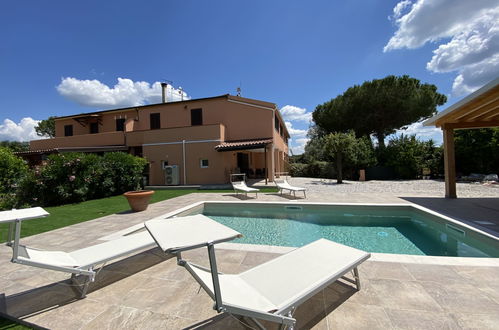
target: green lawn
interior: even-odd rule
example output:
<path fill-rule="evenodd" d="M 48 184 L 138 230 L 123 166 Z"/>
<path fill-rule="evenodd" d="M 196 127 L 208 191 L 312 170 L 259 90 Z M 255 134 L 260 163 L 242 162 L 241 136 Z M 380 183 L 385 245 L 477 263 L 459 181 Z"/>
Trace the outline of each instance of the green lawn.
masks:
<path fill-rule="evenodd" d="M 0 316 L 0 330 L 24 330 L 33 329 L 30 327 L 28 327 L 17 323 L 8 319 L 6 319 Z"/>
<path fill-rule="evenodd" d="M 53 207 L 45 207 L 50 216 L 36 220 L 23 222 L 21 234 L 22 237 L 30 236 L 86 221 L 116 213 L 130 210 L 126 200 L 122 195 L 87 201 L 81 203 L 64 205 Z M 230 190 L 206 190 L 184 189 L 178 189 L 174 190 L 156 190 L 152 197 L 151 204 L 172 198 L 192 193 L 230 193 L 234 191 Z M 2 224 L 0 227 L 0 242 L 5 242 L 7 238 L 8 224 Z M 265 193 L 272 192 L 277 192 L 277 188 L 261 188 L 260 191 Z"/>

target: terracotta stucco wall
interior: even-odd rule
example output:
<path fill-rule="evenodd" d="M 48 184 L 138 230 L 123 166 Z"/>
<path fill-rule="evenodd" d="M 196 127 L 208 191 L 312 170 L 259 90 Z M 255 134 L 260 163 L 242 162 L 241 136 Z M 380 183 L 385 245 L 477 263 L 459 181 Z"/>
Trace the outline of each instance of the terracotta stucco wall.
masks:
<path fill-rule="evenodd" d="M 284 152 L 287 153 L 288 153 L 288 146 L 284 141 L 283 137 L 275 130 L 274 130 L 273 134 L 274 144 L 274 148 Z"/>
<path fill-rule="evenodd" d="M 156 143 L 177 142 L 184 140 L 190 141 L 201 140 L 223 140 L 223 135 L 224 129 L 222 125 L 214 124 L 216 125 L 207 125 L 190 127 L 170 128 L 152 130 L 128 132 L 126 133 L 128 146 L 140 146 L 144 144 Z"/>
<path fill-rule="evenodd" d="M 224 99 L 214 99 L 202 101 L 185 103 L 173 103 L 165 105 L 160 105 L 144 108 L 139 111 L 139 119 L 135 129 L 140 130 L 150 130 L 150 114 L 155 113 L 160 113 L 161 128 L 184 127 L 191 127 L 191 110 L 202 108 L 203 125 L 224 124 L 226 130 L 225 134 L 226 140 L 239 140 L 246 139 L 272 137 L 271 123 L 273 114 L 271 110 L 256 108 L 252 106 L 230 102 Z"/>
<path fill-rule="evenodd" d="M 217 143 L 200 142 L 202 143 L 185 143 L 185 165 L 187 182 L 183 182 L 184 174 L 183 144 L 144 146 L 144 156 L 150 163 L 150 184 L 155 185 L 161 185 L 165 184 L 165 175 L 162 167 L 163 161 L 168 161 L 169 165 L 179 165 L 180 184 L 217 184 L 229 182 L 227 181 L 231 161 L 227 162 L 227 157 L 226 153 L 221 153 L 214 150 Z M 209 164 L 209 168 L 201 168 L 200 159 L 207 159 Z"/>
<path fill-rule="evenodd" d="M 89 147 L 100 146 L 123 145 L 125 144 L 124 132 L 110 132 L 108 133 L 103 133 L 78 135 L 67 137 L 61 137 L 49 139 L 35 140 L 30 141 L 30 150 L 40 150 L 53 148 L 70 147 L 83 147 L 81 146 Z"/>
<path fill-rule="evenodd" d="M 99 118 L 100 118 L 99 129 L 99 133 L 110 132 L 116 132 L 116 119 L 122 118 L 126 120 L 125 126 L 129 126 L 129 123 L 133 123 L 133 119 L 136 117 L 134 109 L 127 111 L 120 111 L 109 113 L 102 113 Z M 64 118 L 62 119 L 56 119 L 55 123 L 56 131 L 56 137 L 64 137 L 64 125 L 73 125 L 73 135 L 90 134 L 90 128 L 88 124 L 84 126 L 75 120 L 71 118 Z"/>
<path fill-rule="evenodd" d="M 191 109 L 202 109 L 203 125 L 224 124 L 220 135 L 226 140 L 242 140 L 273 137 L 274 133 L 273 124 L 273 116 L 274 112 L 269 108 L 273 105 L 267 102 L 250 100 L 254 105 L 243 104 L 239 102 L 247 102 L 248 99 L 233 97 L 227 99 L 223 97 L 204 100 L 184 102 L 175 102 L 150 106 L 141 108 L 118 111 L 100 113 L 99 133 L 116 132 L 116 118 L 125 118 L 125 131 L 150 131 L 150 113 L 160 113 L 161 128 L 170 128 L 191 127 Z M 88 135 L 90 130 L 89 125 L 83 126 L 71 118 L 56 119 L 56 137 L 64 137 L 64 125 L 73 125 L 73 136 Z M 106 141 L 102 141 L 102 145 L 111 144 Z M 136 142 L 130 145 L 137 146 Z M 137 141 L 134 136 L 132 140 Z"/>

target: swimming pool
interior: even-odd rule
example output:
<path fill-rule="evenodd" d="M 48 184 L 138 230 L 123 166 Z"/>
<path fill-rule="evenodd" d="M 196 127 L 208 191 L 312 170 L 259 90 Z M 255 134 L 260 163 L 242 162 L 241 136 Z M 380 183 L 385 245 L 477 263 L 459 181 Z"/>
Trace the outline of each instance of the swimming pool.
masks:
<path fill-rule="evenodd" d="M 237 243 L 297 247 L 302 246 L 320 238 L 325 238 L 369 252 L 416 255 L 474 257 L 499 257 L 499 240 L 487 234 L 423 208 L 410 205 L 352 205 L 303 203 L 297 204 L 221 202 L 205 202 L 179 212 L 176 216 L 203 214 L 242 233 L 244 237 L 232 242 Z"/>

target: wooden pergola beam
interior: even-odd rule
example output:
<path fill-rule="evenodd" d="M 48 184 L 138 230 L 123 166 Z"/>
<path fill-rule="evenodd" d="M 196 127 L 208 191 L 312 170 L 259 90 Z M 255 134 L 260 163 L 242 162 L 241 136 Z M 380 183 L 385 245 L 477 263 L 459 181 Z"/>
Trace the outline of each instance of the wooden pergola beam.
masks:
<path fill-rule="evenodd" d="M 494 95 L 495 90 L 490 90 L 488 93 L 470 101 L 466 104 L 461 106 L 445 116 L 445 121 L 465 121 L 474 117 L 490 111 L 491 110 L 493 111 L 498 108 L 499 101 L 499 97 L 496 95 Z"/>
<path fill-rule="evenodd" d="M 498 112 L 499 106 L 499 97 L 496 97 L 474 108 L 470 112 L 465 112 L 459 116 L 456 117 L 457 121 L 468 121 L 471 119 L 475 120 L 483 117 L 489 114 L 493 114 Z"/>
<path fill-rule="evenodd" d="M 499 126 L 499 119 L 495 119 L 497 120 L 483 121 L 468 122 L 450 123 L 446 123 L 441 126 L 443 130 L 448 129 L 460 129 L 481 128 L 488 128 L 495 127 Z"/>

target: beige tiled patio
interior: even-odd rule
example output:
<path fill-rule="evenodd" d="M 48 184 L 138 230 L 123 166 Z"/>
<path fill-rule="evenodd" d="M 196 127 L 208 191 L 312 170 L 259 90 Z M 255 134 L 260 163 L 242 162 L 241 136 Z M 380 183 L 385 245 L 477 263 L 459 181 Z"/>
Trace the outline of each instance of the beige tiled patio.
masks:
<path fill-rule="evenodd" d="M 156 329 L 208 328 L 213 329 L 245 329 L 240 320 L 224 315 L 217 315 L 212 309 L 212 301 L 182 267 L 177 267 L 175 258 L 167 258 L 156 248 L 107 265 L 102 271 L 85 299 L 79 300 L 66 274 L 9 263 L 12 251 L 6 246 L 0 246 L 0 311 L 42 327 L 53 329 Z M 329 329 L 497 329 L 499 325 L 499 266 L 455 266 L 421 263 L 382 262 L 368 260 L 359 268 L 363 289 L 358 292 L 348 284 L 337 282 L 316 295 L 300 307 L 295 314 L 300 329 Z M 151 218 L 202 200 L 238 200 L 231 194 L 189 194 L 188 195 L 151 205 L 146 212 L 117 214 L 23 239 L 25 244 L 46 249 L 70 250 L 102 242 L 99 238 Z M 248 251 L 218 249 L 217 258 L 221 271 L 228 273 L 240 272 L 277 256 L 277 254 Z M 408 199 L 402 199 L 390 194 L 310 194 L 305 201 L 350 202 L 409 203 Z M 208 259 L 203 249 L 184 253 L 184 258 L 206 264 Z M 274 194 L 260 194 L 258 201 L 289 201 L 284 197 Z"/>

